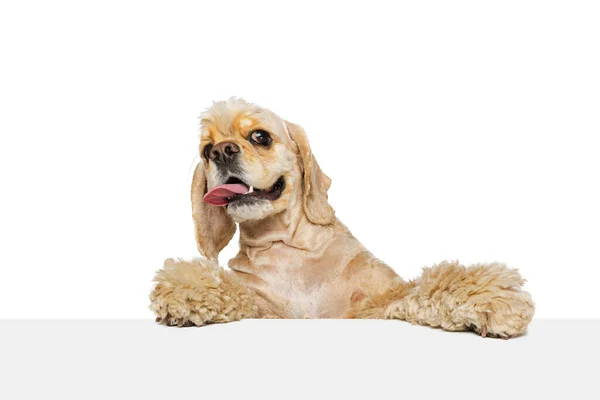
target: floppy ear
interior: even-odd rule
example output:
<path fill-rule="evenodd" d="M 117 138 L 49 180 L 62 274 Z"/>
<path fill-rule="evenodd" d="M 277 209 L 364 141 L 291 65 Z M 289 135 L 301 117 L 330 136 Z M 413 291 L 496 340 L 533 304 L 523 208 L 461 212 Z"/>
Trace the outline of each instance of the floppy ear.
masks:
<path fill-rule="evenodd" d="M 285 121 L 290 136 L 297 146 L 301 169 L 303 176 L 303 206 L 305 214 L 312 223 L 316 224 L 325 225 L 333 223 L 335 219 L 334 211 L 328 202 L 327 191 L 331 184 L 331 179 L 322 172 L 310 148 L 308 139 L 302 127 L 298 125 Z"/>
<path fill-rule="evenodd" d="M 195 168 L 191 189 L 192 213 L 195 229 L 195 233 L 198 250 L 202 254 L 209 259 L 217 259 L 219 253 L 229 242 L 232 238 L 236 230 L 236 226 L 233 220 L 226 212 L 225 207 L 214 206 L 204 202 L 203 198 L 207 191 L 207 184 L 203 166 L 201 162 Z"/>

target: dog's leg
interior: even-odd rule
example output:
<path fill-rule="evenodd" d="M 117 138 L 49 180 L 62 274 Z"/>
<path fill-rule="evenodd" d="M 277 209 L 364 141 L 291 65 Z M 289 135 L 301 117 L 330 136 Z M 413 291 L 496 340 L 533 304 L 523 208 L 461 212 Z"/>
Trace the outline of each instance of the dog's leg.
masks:
<path fill-rule="evenodd" d="M 508 338 L 518 336 L 524 333 L 534 314 L 534 305 L 530 295 L 521 289 L 524 281 L 516 270 L 509 269 L 501 264 L 488 264 L 465 267 L 456 263 L 443 262 L 431 268 L 425 268 L 421 277 L 407 284 L 402 298 L 391 303 L 384 312 L 384 318 L 402 319 L 413 323 L 437 327 L 452 331 L 473 330 L 484 336 Z"/>
<path fill-rule="evenodd" d="M 442 328 L 451 331 L 473 330 L 483 336 L 508 338 L 523 334 L 534 314 L 534 306 L 530 294 L 521 290 L 524 281 L 516 270 L 512 270 L 500 264 L 478 265 L 467 267 L 454 263 L 444 262 L 430 268 L 425 268 L 421 277 L 413 281 L 407 282 L 400 281 L 391 289 L 377 296 L 367 297 L 353 303 L 347 317 L 354 318 L 399 319 L 408 321 L 412 323 Z"/>
<path fill-rule="evenodd" d="M 220 268 L 216 262 L 203 259 L 197 259 L 189 262 L 170 259 L 165 262 L 164 268 L 158 271 L 154 279 L 156 284 L 150 295 L 151 304 L 150 308 L 157 316 L 157 321 L 167 325 L 188 326 L 195 325 L 200 326 L 211 323 L 218 323 L 234 321 L 246 318 L 256 318 L 265 316 L 259 306 L 260 299 L 251 291 L 237 282 L 232 272 Z"/>

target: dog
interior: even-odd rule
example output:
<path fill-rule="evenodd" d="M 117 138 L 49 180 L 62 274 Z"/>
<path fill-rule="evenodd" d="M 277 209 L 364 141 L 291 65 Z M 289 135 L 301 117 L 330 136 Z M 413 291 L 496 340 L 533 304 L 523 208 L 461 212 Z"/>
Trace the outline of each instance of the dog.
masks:
<path fill-rule="evenodd" d="M 523 335 L 534 314 L 534 304 L 530 295 L 521 289 L 524 281 L 517 271 L 498 263 L 482 264 L 466 267 L 455 262 L 443 262 L 430 268 L 424 268 L 422 275 L 415 280 L 405 281 L 391 268 L 371 254 L 336 217 L 327 195 L 331 180 L 321 169 L 312 152 L 304 128 L 285 120 L 269 110 L 235 97 L 225 101 L 216 102 L 201 115 L 200 161 L 195 169 L 191 190 L 192 212 L 198 249 L 203 257 L 188 261 L 169 259 L 155 275 L 150 307 L 161 324 L 179 326 L 198 326 L 235 321 L 247 318 L 347 318 L 396 319 L 452 331 L 472 330 L 483 336 L 507 338 Z M 239 252 L 229 263 L 229 270 L 220 268 L 217 256 L 232 238 L 238 224 L 240 229 Z"/>

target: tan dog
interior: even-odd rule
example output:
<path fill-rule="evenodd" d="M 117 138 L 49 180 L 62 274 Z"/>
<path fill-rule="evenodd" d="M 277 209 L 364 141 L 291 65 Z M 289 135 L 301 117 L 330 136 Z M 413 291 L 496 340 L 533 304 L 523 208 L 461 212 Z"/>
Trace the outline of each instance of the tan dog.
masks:
<path fill-rule="evenodd" d="M 170 259 L 155 277 L 156 285 L 151 294 L 151 309 L 156 313 L 158 321 L 168 325 L 186 326 L 235 321 L 244 318 L 374 318 L 397 319 L 454 331 L 471 329 L 483 335 L 506 338 L 523 334 L 534 313 L 534 306 L 529 294 L 521 290 L 524 281 L 517 272 L 499 264 L 468 266 L 445 262 L 425 270 L 420 278 L 407 282 L 369 252 L 336 217 L 327 200 L 330 179 L 323 173 L 311 151 L 306 135 L 301 127 L 284 120 L 268 110 L 238 99 L 231 99 L 225 102 L 217 102 L 201 116 L 201 160 L 194 173 L 191 197 L 198 249 L 205 257 L 188 262 Z M 229 263 L 230 271 L 218 267 L 217 256 L 235 234 L 237 221 L 240 228 L 240 251 Z"/>

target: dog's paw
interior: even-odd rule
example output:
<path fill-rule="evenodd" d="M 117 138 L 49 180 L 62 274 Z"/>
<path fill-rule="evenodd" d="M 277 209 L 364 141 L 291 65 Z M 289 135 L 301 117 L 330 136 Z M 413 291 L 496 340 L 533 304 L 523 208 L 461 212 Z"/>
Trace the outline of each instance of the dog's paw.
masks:
<path fill-rule="evenodd" d="M 401 300 L 391 304 L 386 311 L 386 317 L 406 320 L 413 323 L 438 327 L 451 331 L 473 330 L 483 336 L 507 338 L 522 335 L 525 331 L 534 314 L 534 305 L 530 295 L 521 289 L 525 281 L 515 269 L 510 269 L 502 264 L 481 264 L 469 267 L 465 267 L 455 262 L 443 262 L 431 268 L 425 268 L 421 277 L 412 283 L 413 287 L 409 291 Z"/>
<path fill-rule="evenodd" d="M 187 293 L 190 289 L 167 282 L 160 282 L 155 286 L 150 295 L 151 302 L 150 309 L 156 314 L 156 322 L 166 325 L 184 327 L 196 325 L 201 326 L 207 324 L 210 320 L 211 316 L 206 307 L 199 307 Z"/>
<path fill-rule="evenodd" d="M 165 262 L 164 268 L 156 273 L 155 280 L 156 284 L 149 296 L 151 301 L 150 308 L 156 315 L 156 321 L 169 326 L 202 326 L 215 320 L 223 309 L 222 281 L 219 276 L 220 272 L 218 266 L 202 259 L 198 259 L 191 262 L 170 259 Z"/>
<path fill-rule="evenodd" d="M 244 318 L 254 318 L 259 315 L 258 310 L 249 291 L 235 282 L 215 263 L 202 259 L 197 259 L 190 262 L 175 260 L 167 260 L 163 269 L 158 271 L 154 280 L 156 284 L 150 295 L 150 308 L 156 315 L 157 322 L 172 326 L 201 326 L 211 323 L 218 323 L 235 321 Z"/>
<path fill-rule="evenodd" d="M 469 284 L 465 290 L 468 294 L 465 301 L 456 308 L 453 313 L 453 319 L 463 321 L 466 326 L 485 337 L 497 337 L 505 339 L 522 335 L 526 332 L 527 327 L 533 317 L 535 309 L 533 301 L 529 293 L 521 289 L 524 281 L 516 270 L 506 268 L 505 266 L 496 264 L 489 266 L 479 266 L 468 272 L 475 273 L 469 276 L 472 280 L 465 280 Z"/>
<path fill-rule="evenodd" d="M 524 334 L 534 315 L 534 305 L 529 293 L 522 291 L 504 290 L 506 291 L 497 292 L 490 296 L 483 295 L 467 303 L 465 307 L 471 309 L 473 315 L 469 320 L 468 326 L 476 332 L 480 334 L 484 337 L 495 337 L 507 339 L 512 337 L 516 337 Z"/>

